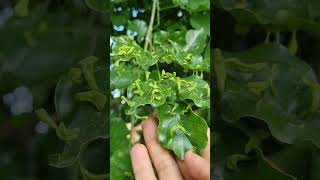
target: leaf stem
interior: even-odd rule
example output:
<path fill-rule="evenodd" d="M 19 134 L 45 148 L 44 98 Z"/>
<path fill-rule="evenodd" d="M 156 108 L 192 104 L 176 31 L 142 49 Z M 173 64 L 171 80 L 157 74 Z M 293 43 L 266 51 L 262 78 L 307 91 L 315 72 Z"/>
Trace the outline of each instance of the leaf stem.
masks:
<path fill-rule="evenodd" d="M 158 62 L 156 64 L 158 74 L 159 82 L 161 79 L 161 77 L 159 69 Z"/>
<path fill-rule="evenodd" d="M 144 50 L 147 50 L 148 48 L 149 43 L 152 47 L 152 36 L 153 26 L 155 18 L 156 11 L 157 7 L 158 0 L 153 0 L 153 3 L 151 15 L 148 29 L 147 34 L 145 39 Z"/>

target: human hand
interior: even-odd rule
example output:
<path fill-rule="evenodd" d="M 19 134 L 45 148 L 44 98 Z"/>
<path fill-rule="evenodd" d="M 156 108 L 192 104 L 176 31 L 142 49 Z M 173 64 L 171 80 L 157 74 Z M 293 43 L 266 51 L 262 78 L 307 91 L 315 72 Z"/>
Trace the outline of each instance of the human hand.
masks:
<path fill-rule="evenodd" d="M 155 118 L 151 118 L 142 123 L 142 128 L 146 146 L 141 144 L 136 144 L 132 147 L 131 152 L 131 156 L 132 164 L 136 180 L 157 180 L 156 176 L 152 166 L 151 159 L 155 167 L 156 172 L 160 180 L 210 180 L 210 144 L 208 143 L 207 147 L 203 150 L 200 156 L 190 151 L 186 153 L 185 158 L 183 161 L 174 156 L 171 152 L 165 149 L 158 143 L 157 136 L 157 121 Z M 209 135 L 209 130 L 208 133 L 208 142 L 210 142 Z"/>

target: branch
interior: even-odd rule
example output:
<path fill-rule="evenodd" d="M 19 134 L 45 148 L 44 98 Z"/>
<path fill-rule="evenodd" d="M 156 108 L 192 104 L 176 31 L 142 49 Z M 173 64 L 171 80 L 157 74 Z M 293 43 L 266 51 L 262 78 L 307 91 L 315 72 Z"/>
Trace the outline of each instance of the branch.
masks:
<path fill-rule="evenodd" d="M 151 13 L 150 21 L 146 37 L 145 39 L 144 50 L 147 50 L 148 48 L 149 43 L 151 46 L 152 44 L 152 36 L 153 26 L 155 18 L 156 11 L 158 0 L 153 0 L 152 12 Z"/>

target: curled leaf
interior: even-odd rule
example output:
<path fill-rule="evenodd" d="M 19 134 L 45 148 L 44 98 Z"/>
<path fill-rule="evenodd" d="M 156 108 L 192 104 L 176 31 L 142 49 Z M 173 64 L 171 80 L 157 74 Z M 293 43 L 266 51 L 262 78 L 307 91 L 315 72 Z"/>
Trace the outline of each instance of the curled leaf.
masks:
<path fill-rule="evenodd" d="M 106 95 L 103 94 L 98 91 L 92 90 L 90 91 L 77 93 L 75 96 L 75 99 L 79 101 L 89 102 L 93 104 L 99 111 L 102 111 L 106 103 L 107 99 Z"/>

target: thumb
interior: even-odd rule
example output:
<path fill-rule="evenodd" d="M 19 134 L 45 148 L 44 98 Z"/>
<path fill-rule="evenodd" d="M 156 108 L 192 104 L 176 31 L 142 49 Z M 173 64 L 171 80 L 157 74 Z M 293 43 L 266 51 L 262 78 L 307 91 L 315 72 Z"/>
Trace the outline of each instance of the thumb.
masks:
<path fill-rule="evenodd" d="M 202 157 L 190 151 L 188 151 L 185 156 L 185 163 L 190 175 L 193 179 L 200 180 L 210 180 L 210 162 L 205 159 Z"/>

